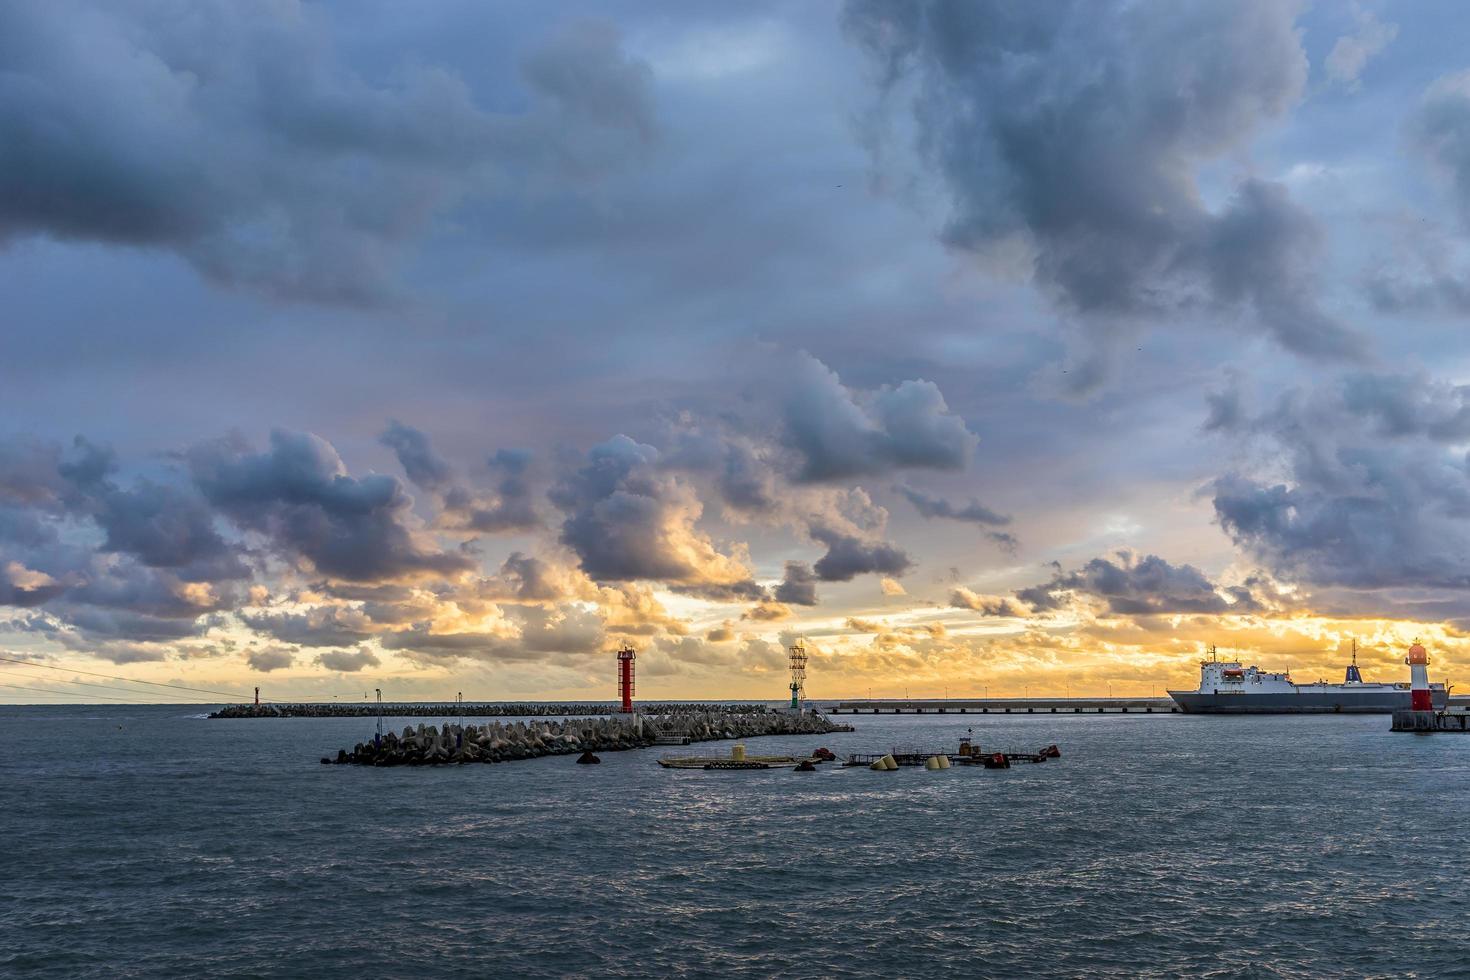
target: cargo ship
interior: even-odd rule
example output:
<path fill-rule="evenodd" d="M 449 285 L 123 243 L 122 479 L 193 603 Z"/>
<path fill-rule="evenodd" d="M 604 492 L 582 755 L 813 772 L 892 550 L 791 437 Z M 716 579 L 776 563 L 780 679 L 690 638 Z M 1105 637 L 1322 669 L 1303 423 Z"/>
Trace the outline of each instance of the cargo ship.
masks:
<path fill-rule="evenodd" d="M 1325 680 L 1301 684 L 1293 682 L 1288 672 L 1270 672 L 1235 661 L 1219 661 L 1211 647 L 1211 659 L 1200 662 L 1201 678 L 1198 690 L 1167 692 L 1185 713 L 1368 713 L 1387 714 L 1411 707 L 1410 683 L 1364 682 L 1356 661 L 1356 646 L 1354 642 L 1352 659 L 1342 683 L 1330 683 Z M 1448 704 L 1448 690 L 1442 682 L 1428 685 L 1434 710 L 1443 710 Z"/>

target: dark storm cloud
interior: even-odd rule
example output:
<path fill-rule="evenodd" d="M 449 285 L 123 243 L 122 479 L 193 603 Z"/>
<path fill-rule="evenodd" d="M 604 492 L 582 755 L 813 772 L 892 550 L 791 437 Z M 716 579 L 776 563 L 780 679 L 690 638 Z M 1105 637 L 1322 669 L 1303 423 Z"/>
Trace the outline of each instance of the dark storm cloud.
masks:
<path fill-rule="evenodd" d="M 1353 356 L 1361 350 L 1358 338 L 1319 309 L 1313 280 L 1322 234 L 1279 184 L 1247 177 L 1218 211 L 1205 206 L 1196 177 L 1201 167 L 1238 149 L 1300 98 L 1308 70 L 1295 23 L 1297 5 L 1269 0 L 1236 0 L 1183 4 L 1163 0 L 1106 6 L 1088 1 L 1013 5 L 855 0 L 846 7 L 844 26 L 878 64 L 885 90 L 917 93 L 913 102 L 921 150 L 943 178 L 953 206 L 943 237 L 952 246 L 997 259 L 1024 257 L 1038 282 L 1069 310 L 1102 318 L 1156 318 L 1201 305 L 1225 315 L 1244 308 L 1285 347 L 1305 355 Z"/>
<path fill-rule="evenodd" d="M 679 594 L 688 595 L 713 601 L 726 602 L 749 600 L 762 600 L 769 597 L 766 589 L 754 581 L 749 579 L 727 583 L 717 583 L 681 585 L 677 584 L 669 586 L 670 591 Z"/>
<path fill-rule="evenodd" d="M 1458 589 L 1470 584 L 1470 473 L 1462 446 L 1470 437 L 1470 389 L 1420 376 L 1359 375 L 1316 389 L 1288 391 L 1277 404 L 1252 421 L 1249 436 L 1273 464 L 1259 472 L 1231 471 L 1211 485 L 1217 520 L 1233 541 L 1278 576 L 1312 585 L 1373 589 L 1395 587 Z"/>
<path fill-rule="evenodd" d="M 1102 600 L 1109 613 L 1123 616 L 1187 613 L 1259 612 L 1260 606 L 1248 587 L 1220 587 L 1193 565 L 1174 565 L 1154 554 L 1141 557 L 1122 551 L 1113 558 L 1094 558 L 1075 571 L 1066 572 L 1058 568 L 1049 582 L 1017 591 L 1016 597 L 1040 612 L 1064 608 L 1071 596 L 1081 594 Z"/>
<path fill-rule="evenodd" d="M 383 298 L 400 257 L 428 228 L 436 212 L 469 194 L 503 191 L 505 181 L 583 182 L 637 157 L 655 135 L 648 67 L 624 55 L 616 31 L 595 22 L 570 26 L 523 59 L 519 113 L 490 112 L 459 73 L 407 57 L 392 66 L 352 63 L 340 38 L 358 14 L 316 5 L 205 2 L 181 18 L 165 7 L 130 4 L 8 4 L 0 9 L 0 240 L 29 235 L 169 248 L 216 281 L 254 287 L 280 297 L 360 304 Z"/>
<path fill-rule="evenodd" d="M 321 573 L 352 581 L 372 582 L 428 575 L 450 575 L 470 569 L 474 562 L 462 555 L 445 552 L 422 540 L 409 526 L 411 502 L 397 479 L 382 474 L 353 478 L 331 445 L 313 434 L 273 431 L 268 452 L 258 453 L 235 440 L 222 440 L 197 446 L 188 453 L 188 462 L 198 487 L 213 506 L 243 528 L 264 535 L 274 549 L 287 556 L 305 558 Z"/>
<path fill-rule="evenodd" d="M 0 439 L 0 501 L 27 507 L 52 506 L 67 489 L 67 482 L 60 472 L 61 452 L 57 446 L 27 438 Z"/>
<path fill-rule="evenodd" d="M 460 480 L 452 466 L 435 452 L 427 434 L 394 420 L 380 437 L 380 442 L 392 449 L 411 482 L 434 495 L 441 509 L 440 523 L 444 527 L 481 533 L 497 533 L 529 530 L 541 524 L 533 500 L 533 489 L 529 476 L 531 454 L 523 450 L 500 450 L 488 460 L 488 468 L 500 478 L 493 494 L 482 493 Z"/>
<path fill-rule="evenodd" d="M 236 548 L 225 541 L 215 526 L 214 513 L 196 492 L 140 480 L 133 488 L 125 490 L 109 487 L 99 494 L 95 520 L 106 536 L 101 551 L 128 553 L 146 566 L 175 570 L 181 578 L 191 581 L 215 581 L 245 578 L 250 574 Z"/>
<path fill-rule="evenodd" d="M 801 455 L 803 463 L 795 479 L 808 482 L 841 480 L 886 473 L 901 468 L 964 469 L 978 440 L 961 418 L 950 411 L 938 387 L 929 381 L 913 380 L 869 393 L 854 393 L 843 385 L 835 372 L 805 352 L 796 358 L 783 394 L 782 413 L 785 443 Z"/>
<path fill-rule="evenodd" d="M 28 568 L 16 561 L 0 562 L 0 606 L 12 606 L 22 608 L 35 608 L 61 595 L 67 590 L 68 585 L 47 575 Z"/>
<path fill-rule="evenodd" d="M 0 493 L 30 505 L 33 511 L 76 520 L 92 520 L 104 535 L 100 552 L 128 555 L 147 567 L 171 570 L 186 581 L 208 581 L 245 578 L 249 574 L 236 547 L 226 541 L 215 526 L 214 517 L 206 502 L 189 486 L 176 486 L 139 478 L 126 488 L 112 479 L 117 463 L 114 452 L 78 436 L 67 452 L 35 446 L 17 452 L 14 446 L 0 462 L 15 468 L 0 484 Z M 33 517 L 20 525 L 34 538 L 37 532 Z"/>
<path fill-rule="evenodd" d="M 53 637 L 71 647 L 115 659 L 141 656 L 134 644 L 165 643 L 196 636 L 211 628 L 205 614 L 231 608 L 240 600 L 240 581 L 250 575 L 238 549 L 220 535 L 209 507 L 192 487 L 139 478 L 126 486 L 116 479 L 117 461 L 111 450 L 78 437 L 67 450 L 46 443 L 0 442 L 0 577 L 0 606 L 44 608 L 55 629 Z"/>
<path fill-rule="evenodd" d="M 826 546 L 826 552 L 812 567 L 820 581 L 845 582 L 863 574 L 902 576 L 914 562 L 902 549 L 886 541 L 870 539 L 850 533 L 838 527 L 815 523 L 808 531 L 813 539 Z"/>
<path fill-rule="evenodd" d="M 157 617 L 191 619 L 205 613 L 232 608 L 237 599 L 235 582 L 208 585 L 185 582 L 169 571 L 149 568 L 130 561 L 96 560 L 72 574 L 79 580 L 66 597 L 69 602 L 138 612 Z"/>
<path fill-rule="evenodd" d="M 813 606 L 817 604 L 816 584 L 818 579 L 810 566 L 804 562 L 789 560 L 785 562 L 783 579 L 774 592 L 774 598 L 780 603 L 805 606 Z"/>
<path fill-rule="evenodd" d="M 433 451 L 428 438 L 423 432 L 403 424 L 396 420 L 390 420 L 389 425 L 380 436 L 380 442 L 393 450 L 408 479 L 420 488 L 427 490 L 439 490 L 452 480 L 452 471 L 449 465 Z"/>
<path fill-rule="evenodd" d="M 93 607 L 72 607 L 52 610 L 63 622 L 79 634 L 70 645 L 86 649 L 98 641 L 119 640 L 136 642 L 165 643 L 201 635 L 209 628 L 208 624 L 191 618 L 165 618 L 122 609 L 105 609 Z"/>
<path fill-rule="evenodd" d="M 769 448 L 750 439 L 729 433 L 688 425 L 676 432 L 671 447 L 660 459 L 663 466 L 709 475 L 724 504 L 740 513 L 765 514 L 778 510 L 782 496 Z"/>
<path fill-rule="evenodd" d="M 449 489 L 444 495 L 443 506 L 450 525 L 481 533 L 497 533 L 526 531 L 540 526 L 541 520 L 534 503 L 534 490 L 529 473 L 531 454 L 523 450 L 500 450 L 488 460 L 488 468 L 499 477 L 493 495 L 485 496 L 461 486 Z"/>
<path fill-rule="evenodd" d="M 1390 438 L 1421 436 L 1434 442 L 1454 444 L 1470 442 L 1470 386 L 1437 382 L 1422 376 L 1374 374 L 1358 374 L 1344 378 L 1341 389 L 1343 406 L 1355 416 L 1370 421 L 1375 434 Z"/>

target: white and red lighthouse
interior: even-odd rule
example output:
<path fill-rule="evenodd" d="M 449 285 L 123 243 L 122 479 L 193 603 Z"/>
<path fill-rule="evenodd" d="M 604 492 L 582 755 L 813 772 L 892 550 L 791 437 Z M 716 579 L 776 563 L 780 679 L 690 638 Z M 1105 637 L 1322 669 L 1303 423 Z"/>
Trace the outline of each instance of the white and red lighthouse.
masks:
<path fill-rule="evenodd" d="M 1411 711 L 1433 711 L 1433 705 L 1427 673 L 1428 658 L 1426 649 L 1416 639 L 1409 649 L 1405 662 L 1411 667 Z"/>

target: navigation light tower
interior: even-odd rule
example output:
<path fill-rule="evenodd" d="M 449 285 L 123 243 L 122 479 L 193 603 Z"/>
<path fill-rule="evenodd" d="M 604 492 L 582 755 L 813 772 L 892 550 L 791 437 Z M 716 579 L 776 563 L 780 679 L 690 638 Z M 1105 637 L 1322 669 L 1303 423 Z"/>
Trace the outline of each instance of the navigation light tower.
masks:
<path fill-rule="evenodd" d="M 800 710 L 802 698 L 804 694 L 804 682 L 806 674 L 806 666 L 808 657 L 803 638 L 799 638 L 789 647 L 789 659 L 791 678 L 789 686 L 791 693 L 791 709 Z"/>
<path fill-rule="evenodd" d="M 634 668 L 635 652 L 629 644 L 623 642 L 617 653 L 617 659 L 619 663 L 619 693 L 621 701 L 621 712 L 626 713 L 633 713 L 633 707 L 632 700 L 634 692 Z"/>

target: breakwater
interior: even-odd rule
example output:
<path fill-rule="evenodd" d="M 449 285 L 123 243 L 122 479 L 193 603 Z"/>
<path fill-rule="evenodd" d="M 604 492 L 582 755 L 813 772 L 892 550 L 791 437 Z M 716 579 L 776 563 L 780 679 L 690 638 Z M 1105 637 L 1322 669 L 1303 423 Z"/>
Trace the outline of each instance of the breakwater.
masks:
<path fill-rule="evenodd" d="M 379 715 L 397 717 L 553 717 L 603 715 L 618 713 L 619 705 L 614 702 L 546 702 L 456 703 L 436 702 L 354 703 L 239 704 L 226 706 L 210 714 L 212 719 L 274 718 L 375 717 Z M 759 714 L 772 710 L 767 704 L 706 704 L 674 702 L 640 704 L 637 709 L 644 714 L 664 715 L 729 712 L 743 714 Z"/>
<path fill-rule="evenodd" d="M 782 735 L 822 735 L 853 730 L 850 726 L 835 724 L 817 712 L 792 713 L 764 710 L 744 713 L 720 710 L 716 711 L 686 711 L 657 715 L 637 715 L 512 723 L 417 725 L 338 751 L 336 758 L 322 757 L 323 763 L 383 766 L 495 763 L 557 755 L 618 751 L 652 746 L 662 739 L 686 739 L 690 742 Z"/>
<path fill-rule="evenodd" d="M 1170 697 L 1158 698 L 1036 698 L 954 699 L 860 699 L 825 703 L 827 711 L 836 714 L 998 714 L 1127 714 L 1178 713 L 1182 710 Z"/>

